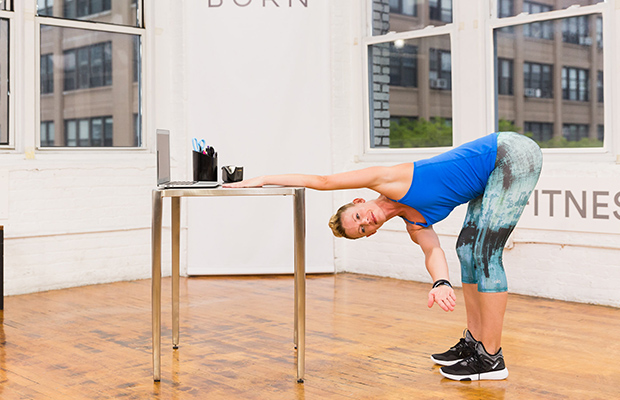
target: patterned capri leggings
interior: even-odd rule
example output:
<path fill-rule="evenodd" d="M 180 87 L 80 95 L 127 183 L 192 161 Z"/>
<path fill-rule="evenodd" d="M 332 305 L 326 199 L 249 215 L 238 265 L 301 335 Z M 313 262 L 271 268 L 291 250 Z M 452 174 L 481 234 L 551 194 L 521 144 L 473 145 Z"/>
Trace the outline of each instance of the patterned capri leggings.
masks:
<path fill-rule="evenodd" d="M 507 291 L 507 282 L 502 260 L 505 243 L 516 225 L 538 180 L 542 166 L 542 154 L 537 144 L 529 138 L 514 132 L 499 132 L 498 137 L 497 157 L 495 167 L 490 176 L 483 194 L 469 202 L 465 220 L 456 244 L 456 251 L 461 264 L 462 283 L 477 284 L 479 292 L 497 293 Z"/>

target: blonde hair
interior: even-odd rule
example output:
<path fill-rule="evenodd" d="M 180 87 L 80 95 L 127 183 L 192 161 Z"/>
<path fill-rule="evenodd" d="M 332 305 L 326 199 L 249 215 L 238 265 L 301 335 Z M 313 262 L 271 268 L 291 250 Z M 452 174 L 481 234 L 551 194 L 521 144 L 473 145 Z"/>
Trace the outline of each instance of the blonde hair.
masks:
<path fill-rule="evenodd" d="M 347 203 L 339 208 L 336 213 L 330 219 L 328 224 L 332 231 L 335 237 L 343 237 L 349 239 L 357 239 L 351 237 L 347 235 L 343 226 L 342 225 L 342 215 L 346 210 L 354 205 L 354 203 Z"/>

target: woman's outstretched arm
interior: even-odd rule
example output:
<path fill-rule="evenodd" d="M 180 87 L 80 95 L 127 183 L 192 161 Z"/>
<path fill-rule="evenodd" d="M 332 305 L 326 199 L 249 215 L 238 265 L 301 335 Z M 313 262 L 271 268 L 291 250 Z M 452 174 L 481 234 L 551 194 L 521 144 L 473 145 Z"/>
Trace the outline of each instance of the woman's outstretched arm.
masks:
<path fill-rule="evenodd" d="M 384 189 L 389 191 L 391 186 L 398 186 L 402 185 L 403 177 L 404 164 L 391 167 L 371 167 L 359 170 L 329 175 L 311 175 L 299 174 L 269 175 L 248 179 L 240 182 L 222 185 L 225 187 L 261 187 L 265 185 L 297 186 L 309 188 L 317 190 L 333 190 L 346 189 L 369 188 L 382 193 Z M 410 183 L 410 176 L 409 179 L 406 184 Z"/>

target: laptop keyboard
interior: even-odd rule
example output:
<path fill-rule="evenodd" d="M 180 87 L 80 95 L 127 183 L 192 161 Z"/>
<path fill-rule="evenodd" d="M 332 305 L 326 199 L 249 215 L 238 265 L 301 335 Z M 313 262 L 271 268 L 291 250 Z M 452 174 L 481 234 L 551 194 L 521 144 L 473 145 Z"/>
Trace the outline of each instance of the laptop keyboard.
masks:
<path fill-rule="evenodd" d="M 165 185 L 185 186 L 192 185 L 196 183 L 196 181 L 172 181 L 170 182 L 169 182 Z"/>

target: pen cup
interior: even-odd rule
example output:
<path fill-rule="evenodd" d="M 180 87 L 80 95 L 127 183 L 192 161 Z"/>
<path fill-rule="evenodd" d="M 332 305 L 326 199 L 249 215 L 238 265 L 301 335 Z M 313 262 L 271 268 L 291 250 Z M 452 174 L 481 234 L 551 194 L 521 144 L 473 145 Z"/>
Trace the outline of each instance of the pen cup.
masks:
<path fill-rule="evenodd" d="M 243 166 L 223 166 L 222 169 L 222 182 L 227 183 L 238 182 L 243 180 Z"/>
<path fill-rule="evenodd" d="M 217 154 L 214 156 L 210 156 L 206 154 L 199 152 L 193 151 L 193 181 L 217 181 Z"/>

